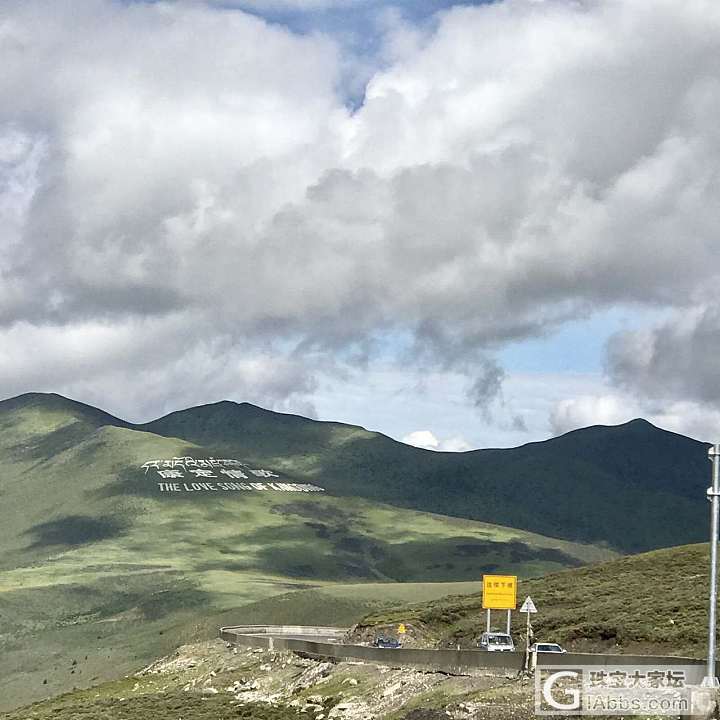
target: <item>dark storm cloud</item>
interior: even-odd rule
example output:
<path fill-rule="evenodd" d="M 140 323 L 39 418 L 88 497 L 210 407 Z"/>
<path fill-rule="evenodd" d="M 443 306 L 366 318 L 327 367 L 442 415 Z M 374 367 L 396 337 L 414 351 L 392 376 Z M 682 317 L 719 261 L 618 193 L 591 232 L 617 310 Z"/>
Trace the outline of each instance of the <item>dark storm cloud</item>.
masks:
<path fill-rule="evenodd" d="M 479 369 L 479 373 L 472 383 L 470 391 L 470 396 L 475 405 L 482 409 L 486 409 L 500 394 L 505 373 L 496 363 L 486 360 Z"/>
<path fill-rule="evenodd" d="M 654 398 L 687 399 L 717 406 L 720 402 L 720 306 L 715 304 L 676 317 L 669 321 L 650 329 L 619 333 L 611 338 L 608 345 L 608 365 L 610 375 L 617 383 L 648 397 Z"/>

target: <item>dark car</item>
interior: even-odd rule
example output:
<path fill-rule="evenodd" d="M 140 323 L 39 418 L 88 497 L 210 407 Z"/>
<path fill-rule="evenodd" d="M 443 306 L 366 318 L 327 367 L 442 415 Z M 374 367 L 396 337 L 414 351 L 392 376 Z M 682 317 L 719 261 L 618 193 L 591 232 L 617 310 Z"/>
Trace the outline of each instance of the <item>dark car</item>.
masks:
<path fill-rule="evenodd" d="M 394 638 L 383 636 L 379 636 L 375 638 L 373 645 L 376 647 L 388 649 L 396 649 L 401 647 L 400 641 Z"/>

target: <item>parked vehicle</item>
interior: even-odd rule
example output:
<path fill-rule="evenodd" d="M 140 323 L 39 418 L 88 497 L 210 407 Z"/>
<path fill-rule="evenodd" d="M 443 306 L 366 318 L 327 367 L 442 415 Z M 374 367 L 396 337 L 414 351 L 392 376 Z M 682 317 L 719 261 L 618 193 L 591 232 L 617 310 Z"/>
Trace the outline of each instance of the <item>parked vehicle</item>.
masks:
<path fill-rule="evenodd" d="M 511 636 L 508 633 L 484 632 L 477 644 L 480 649 L 491 652 L 515 651 L 515 647 Z"/>
<path fill-rule="evenodd" d="M 556 643 L 535 643 L 530 646 L 530 651 L 540 653 L 554 653 L 558 654 L 562 653 L 566 653 L 566 650 Z"/>
<path fill-rule="evenodd" d="M 373 644 L 375 647 L 389 649 L 397 649 L 401 647 L 400 641 L 394 638 L 389 637 L 382 635 L 376 637 Z"/>

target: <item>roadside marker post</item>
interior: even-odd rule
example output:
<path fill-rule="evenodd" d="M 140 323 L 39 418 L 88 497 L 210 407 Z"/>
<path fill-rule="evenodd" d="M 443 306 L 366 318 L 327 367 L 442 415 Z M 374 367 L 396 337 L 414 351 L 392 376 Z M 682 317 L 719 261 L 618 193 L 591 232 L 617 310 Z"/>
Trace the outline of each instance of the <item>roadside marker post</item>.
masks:
<path fill-rule="evenodd" d="M 713 465 L 712 470 L 712 485 L 707 491 L 707 497 L 711 504 L 710 560 L 710 598 L 708 632 L 708 651 L 706 675 L 702 682 L 703 687 L 715 688 L 720 687 L 720 682 L 717 677 L 715 667 L 716 645 L 717 575 L 718 526 L 720 513 L 720 445 L 716 444 L 709 449 L 708 454 Z"/>
<path fill-rule="evenodd" d="M 530 629 L 531 631 L 530 617 L 531 613 L 537 613 L 537 609 L 531 597 L 528 595 L 520 609 L 519 612 L 526 614 L 526 645 L 525 668 L 526 673 L 529 668 L 530 644 Z M 534 662 L 533 664 L 533 671 L 534 669 Z"/>

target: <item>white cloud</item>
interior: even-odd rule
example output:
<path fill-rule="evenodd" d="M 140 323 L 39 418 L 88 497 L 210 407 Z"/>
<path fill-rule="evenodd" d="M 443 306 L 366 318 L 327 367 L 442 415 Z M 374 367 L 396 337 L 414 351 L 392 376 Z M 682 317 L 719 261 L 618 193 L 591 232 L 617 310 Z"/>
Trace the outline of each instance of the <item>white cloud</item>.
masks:
<path fill-rule="evenodd" d="M 626 422 L 639 416 L 641 410 L 636 403 L 628 403 L 626 398 L 616 395 L 602 395 L 598 396 L 584 396 L 562 399 L 551 412 L 550 422 L 554 434 L 558 435 L 576 429 L 592 425 L 615 425 Z"/>
<path fill-rule="evenodd" d="M 29 390 L 57 392 L 101 407 L 131 421 L 147 421 L 167 412 L 190 406 L 227 399 L 253 402 L 275 410 L 297 412 L 314 418 L 316 412 L 311 398 L 316 386 L 315 376 L 304 364 L 249 343 L 240 343 L 230 335 L 220 335 L 207 330 L 204 335 L 197 332 L 198 323 L 189 322 L 186 314 L 163 318 L 133 319 L 115 323 L 86 322 L 69 328 L 49 325 L 38 327 L 22 322 L 0 334 L 0 384 L 8 396 Z M 323 369 L 322 363 L 317 363 L 315 369 Z"/>
<path fill-rule="evenodd" d="M 271 11 L 280 9 L 305 11 L 306 10 L 322 10 L 330 8 L 347 8 L 355 6 L 360 6 L 368 2 L 366 0 L 235 0 L 232 4 L 239 8 L 261 12 Z"/>
<path fill-rule="evenodd" d="M 471 445 L 463 438 L 459 436 L 445 439 L 441 441 L 430 430 L 418 430 L 410 433 L 402 438 L 403 443 L 427 450 L 449 452 L 464 452 L 472 449 Z"/>
<path fill-rule="evenodd" d="M 557 404 L 551 412 L 550 419 L 553 434 L 558 435 L 572 430 L 594 425 L 616 425 L 641 417 L 661 428 L 709 442 L 714 442 L 720 435 L 720 411 L 697 403 L 684 401 L 661 404 L 640 401 L 632 396 L 619 393 L 593 396 L 588 395 L 564 399 Z"/>
<path fill-rule="evenodd" d="M 573 3 L 534 3 L 517 0 L 455 9 L 441 16 L 433 32 L 418 32 L 395 18 L 382 68 L 373 72 L 362 107 L 351 113 L 340 85 L 352 61 L 332 39 L 317 34 L 300 36 L 236 10 L 191 3 L 116 3 L 109 0 L 7 0 L 0 11 L 0 338 L 3 394 L 53 380 L 101 397 L 131 368 L 145 412 L 177 392 L 200 399 L 249 392 L 271 404 L 312 401 L 320 372 L 353 355 L 372 360 L 376 342 L 387 336 L 409 338 L 394 356 L 418 369 L 462 372 L 483 401 L 500 397 L 503 374 L 490 355 L 504 343 L 547 332 L 567 319 L 626 302 L 685 308 L 698 306 L 716 280 L 720 135 L 720 6 L 710 0 Z M 47 360 L 20 363 L 30 337 L 38 338 Z M 698 399 L 691 383 L 676 382 L 675 402 Z M 568 424 L 580 408 L 559 410 L 557 423 Z M 668 377 L 651 357 L 651 375 Z"/>
<path fill-rule="evenodd" d="M 417 430 L 419 431 L 414 431 L 402 438 L 402 442 L 420 448 L 431 450 L 438 450 L 440 445 L 439 441 L 431 431 L 427 430 Z"/>
<path fill-rule="evenodd" d="M 460 436 L 446 439 L 440 443 L 439 450 L 447 452 L 464 452 L 473 449 L 469 443 L 462 437 Z"/>

